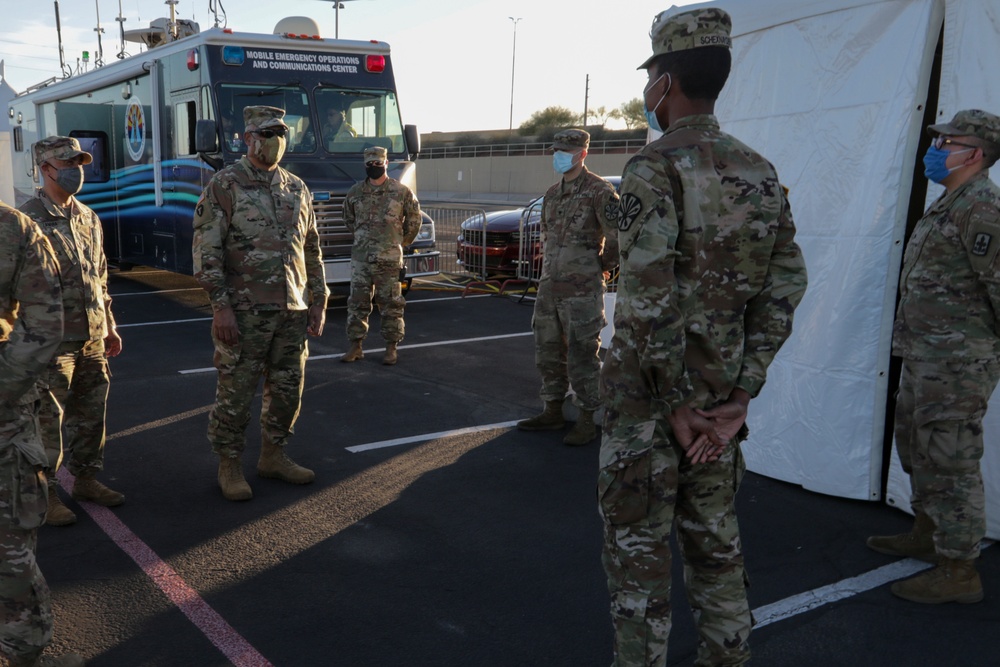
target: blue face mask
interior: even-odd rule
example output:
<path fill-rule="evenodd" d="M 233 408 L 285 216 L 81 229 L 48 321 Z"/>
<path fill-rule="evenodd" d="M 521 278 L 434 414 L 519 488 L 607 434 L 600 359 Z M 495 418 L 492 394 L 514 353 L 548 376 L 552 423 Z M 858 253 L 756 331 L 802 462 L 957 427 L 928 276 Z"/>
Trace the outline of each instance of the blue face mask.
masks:
<path fill-rule="evenodd" d="M 952 153 L 944 149 L 935 148 L 932 144 L 928 149 L 923 159 L 925 167 L 924 174 L 926 178 L 936 183 L 942 183 L 945 178 L 947 178 L 954 169 L 950 169 L 946 166 L 946 162 L 951 155 L 967 152 L 975 149 L 966 149 Z"/>
<path fill-rule="evenodd" d="M 553 155 L 553 168 L 559 173 L 564 174 L 572 170 L 574 166 L 574 160 L 575 154 L 563 151 L 556 151 Z"/>
<path fill-rule="evenodd" d="M 655 113 L 661 103 L 672 85 L 672 80 L 666 72 L 655 81 L 646 87 L 643 92 L 644 107 L 644 111 L 649 128 L 657 132 L 663 132 Z M 652 110 L 646 108 L 645 99 L 646 92 L 665 76 L 671 79 L 667 89 L 660 98 Z"/>

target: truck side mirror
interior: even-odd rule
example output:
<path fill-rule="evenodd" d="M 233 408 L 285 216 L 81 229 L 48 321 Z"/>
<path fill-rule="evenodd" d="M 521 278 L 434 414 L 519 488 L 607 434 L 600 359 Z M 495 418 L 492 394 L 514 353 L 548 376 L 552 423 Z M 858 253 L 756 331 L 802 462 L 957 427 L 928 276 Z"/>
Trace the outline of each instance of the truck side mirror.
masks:
<path fill-rule="evenodd" d="M 404 126 L 404 134 L 409 153 L 411 159 L 415 159 L 420 151 L 420 136 L 415 125 L 408 124 Z"/>
<path fill-rule="evenodd" d="M 195 141 L 195 145 L 197 153 L 219 153 L 218 130 L 215 120 L 205 119 L 200 119 L 196 121 Z"/>

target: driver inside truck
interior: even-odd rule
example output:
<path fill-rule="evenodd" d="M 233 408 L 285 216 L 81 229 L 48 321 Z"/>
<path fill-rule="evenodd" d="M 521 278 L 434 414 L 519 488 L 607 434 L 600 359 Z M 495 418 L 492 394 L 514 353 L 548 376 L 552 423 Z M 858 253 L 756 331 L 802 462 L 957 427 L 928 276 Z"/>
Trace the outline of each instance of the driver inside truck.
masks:
<path fill-rule="evenodd" d="M 331 144 L 338 141 L 353 139 L 357 137 L 357 131 L 347 122 L 345 110 L 337 106 L 330 106 L 326 111 L 325 121 L 322 128 L 324 140 L 329 150 L 332 150 Z"/>

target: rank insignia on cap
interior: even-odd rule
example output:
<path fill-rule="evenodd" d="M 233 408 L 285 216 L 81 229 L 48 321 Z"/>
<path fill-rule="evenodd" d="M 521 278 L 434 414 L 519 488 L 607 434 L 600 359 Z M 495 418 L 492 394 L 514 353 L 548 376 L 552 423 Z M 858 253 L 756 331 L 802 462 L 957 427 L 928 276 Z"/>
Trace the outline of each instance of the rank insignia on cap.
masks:
<path fill-rule="evenodd" d="M 988 253 L 992 239 L 992 235 L 985 233 L 977 233 L 972 249 L 972 254 L 978 256 L 984 256 Z"/>

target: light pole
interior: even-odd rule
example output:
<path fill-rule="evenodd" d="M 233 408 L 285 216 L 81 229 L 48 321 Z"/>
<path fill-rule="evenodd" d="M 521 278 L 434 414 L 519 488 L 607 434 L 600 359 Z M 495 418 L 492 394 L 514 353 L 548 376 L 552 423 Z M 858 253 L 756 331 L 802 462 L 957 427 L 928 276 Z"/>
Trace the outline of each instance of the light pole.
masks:
<path fill-rule="evenodd" d="M 516 27 L 521 18 L 508 17 L 513 23 L 513 35 L 512 58 L 511 89 L 511 95 L 509 129 L 509 133 L 512 133 L 513 106 L 514 84 L 514 78 L 516 59 Z"/>
<path fill-rule="evenodd" d="M 353 0 L 338 0 L 333 3 L 333 7 L 335 11 L 335 39 L 339 39 L 339 10 L 346 7 L 342 3 Z M 320 0 L 323 1 L 330 1 L 328 0 Z"/>

